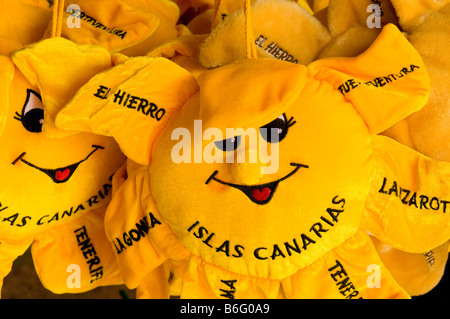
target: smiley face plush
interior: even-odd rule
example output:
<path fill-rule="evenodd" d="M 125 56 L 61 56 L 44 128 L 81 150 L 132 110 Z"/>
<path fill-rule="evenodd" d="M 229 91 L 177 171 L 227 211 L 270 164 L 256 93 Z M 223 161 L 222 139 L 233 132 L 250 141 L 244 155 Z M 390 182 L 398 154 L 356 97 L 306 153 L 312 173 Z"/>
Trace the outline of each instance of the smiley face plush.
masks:
<path fill-rule="evenodd" d="M 139 288 L 139 297 L 168 297 L 171 293 L 186 298 L 399 298 L 408 296 L 396 283 L 381 261 L 366 232 L 360 229 L 363 212 L 369 210 L 378 233 L 387 242 L 397 242 L 417 250 L 443 243 L 449 238 L 447 206 L 450 190 L 447 182 L 450 167 L 444 163 L 436 162 L 390 139 L 375 135 L 423 106 L 429 95 L 428 75 L 420 57 L 395 26 L 389 24 L 368 51 L 356 58 L 319 60 L 306 66 L 272 59 L 257 58 L 241 60 L 204 72 L 196 78 L 166 59 L 144 57 L 132 59 L 92 78 L 56 116 L 56 126 L 113 136 L 130 159 L 141 165 L 125 175 L 108 208 L 105 222 L 107 235 L 114 248 L 126 285 Z M 392 193 L 384 191 L 393 181 L 404 189 L 439 200 L 439 210 L 426 210 L 416 205 L 406 205 Z M 369 265 L 378 265 L 380 289 L 370 289 L 367 281 Z M 105 88 L 102 97 L 93 97 L 99 88 Z M 437 227 L 442 228 L 437 236 L 429 236 Z"/>
<path fill-rule="evenodd" d="M 0 273 L 1 281 L 8 273 L 13 261 L 31 245 L 34 262 L 39 276 L 45 287 L 57 293 L 86 291 L 97 286 L 121 282 L 113 255 L 104 235 L 103 220 L 106 205 L 111 198 L 112 176 L 125 160 L 117 144 L 112 138 L 82 132 L 66 132 L 56 129 L 52 124 L 52 112 L 62 107 L 81 84 L 94 74 L 111 66 L 111 56 L 106 50 L 92 46 L 80 48 L 68 40 L 50 39 L 15 52 L 11 57 L 1 56 L 1 80 L 0 145 L 2 152 L 0 163 L 1 178 L 0 197 Z M 66 285 L 68 265 L 78 265 L 81 273 L 80 284 L 71 289 Z M 72 60 L 70 66 L 65 62 Z"/>

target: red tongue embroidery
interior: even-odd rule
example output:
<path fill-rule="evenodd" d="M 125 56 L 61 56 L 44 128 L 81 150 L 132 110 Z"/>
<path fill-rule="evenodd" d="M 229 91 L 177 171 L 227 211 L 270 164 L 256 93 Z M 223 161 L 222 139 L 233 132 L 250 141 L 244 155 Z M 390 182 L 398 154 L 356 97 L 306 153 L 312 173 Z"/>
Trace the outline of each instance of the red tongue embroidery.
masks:
<path fill-rule="evenodd" d="M 67 178 L 70 173 L 70 169 L 68 168 L 64 169 L 63 171 L 59 170 L 57 171 L 55 175 L 55 179 L 61 181 Z"/>
<path fill-rule="evenodd" d="M 257 200 L 258 201 L 263 201 L 267 200 L 271 193 L 271 190 L 267 187 L 266 187 L 261 191 L 257 189 L 254 189 L 252 193 L 253 198 Z"/>

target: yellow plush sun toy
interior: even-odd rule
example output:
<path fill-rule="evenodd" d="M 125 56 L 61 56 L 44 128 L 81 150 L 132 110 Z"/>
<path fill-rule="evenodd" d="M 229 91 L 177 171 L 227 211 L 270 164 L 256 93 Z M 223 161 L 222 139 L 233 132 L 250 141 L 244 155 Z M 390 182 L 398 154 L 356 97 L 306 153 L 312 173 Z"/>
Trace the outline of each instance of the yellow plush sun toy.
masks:
<path fill-rule="evenodd" d="M 111 198 L 112 176 L 125 160 L 117 144 L 112 138 L 87 133 L 61 131 L 53 125 L 54 115 L 70 98 L 79 87 L 95 74 L 113 65 L 110 54 L 106 49 L 93 46 L 78 46 L 67 40 L 56 38 L 43 41 L 15 52 L 10 56 L 0 56 L 1 72 L 0 145 L 2 150 L 0 162 L 1 180 L 0 185 L 0 282 L 7 275 L 14 260 L 26 251 L 30 244 L 36 270 L 44 286 L 55 293 L 87 291 L 98 286 L 122 283 L 113 253 L 104 233 L 103 223 L 106 205 Z M 80 275 L 68 284 L 68 278 L 75 270 Z"/>
<path fill-rule="evenodd" d="M 71 1 L 57 0 L 1 0 L 0 4 L 3 9 L 0 13 L 0 53 L 8 54 L 24 45 L 55 36 L 53 32 L 78 44 L 98 44 L 113 52 L 119 52 L 131 56 L 144 54 L 157 45 L 173 39 L 184 32 L 187 28 L 177 23 L 181 11 L 174 2 L 169 0 L 75 0 Z"/>
<path fill-rule="evenodd" d="M 57 0 L 54 3 L 54 12 L 58 15 L 57 24 L 61 25 L 57 31 L 61 36 L 79 44 L 95 44 L 100 45 L 112 52 L 119 52 L 128 56 L 134 56 L 143 55 L 157 45 L 176 38 L 185 28 L 176 24 L 180 14 L 179 8 L 173 1 L 167 0 L 75 0 L 71 1 Z M 53 21 L 48 26 L 45 37 L 50 37 L 54 29 Z"/>
<path fill-rule="evenodd" d="M 331 0 L 328 9 L 328 25 L 333 39 L 321 53 L 320 57 L 345 56 L 356 56 L 365 50 L 381 31 L 381 27 L 389 23 L 396 23 L 409 41 L 422 57 L 430 76 L 431 90 L 430 97 L 423 109 L 408 116 L 382 133 L 434 159 L 450 162 L 450 150 L 448 142 L 450 132 L 448 124 L 450 106 L 449 97 L 450 53 L 445 49 L 450 41 L 450 1 L 420 0 L 415 1 L 393 0 L 369 1 L 339 0 Z M 412 295 L 420 295 L 429 291 L 438 284 L 443 275 L 448 256 L 449 242 L 429 250 L 414 254 L 409 251 L 402 251 L 373 238 L 381 257 L 399 283 Z M 401 197 L 408 194 L 392 185 L 386 191 Z M 422 208 L 429 206 L 424 196 Z M 372 232 L 373 225 L 368 224 L 367 229 Z M 409 203 L 406 196 L 404 201 Z"/>
<path fill-rule="evenodd" d="M 334 58 L 319 60 L 305 65 L 268 58 L 257 58 L 249 15 L 249 2 L 244 4 L 246 39 L 246 58 L 201 73 L 197 78 L 167 59 L 146 57 L 133 58 L 93 77 L 56 116 L 55 125 L 61 128 L 91 132 L 114 137 L 130 160 L 139 164 L 117 178 L 118 189 L 114 193 L 105 218 L 106 231 L 117 258 L 125 283 L 131 288 L 138 287 L 138 298 L 166 298 L 170 295 L 192 298 L 406 298 L 407 294 L 394 280 L 382 262 L 368 234 L 360 227 L 365 210 L 369 212 L 377 234 L 385 242 L 418 252 L 438 246 L 449 239 L 450 165 L 434 161 L 388 138 L 376 135 L 426 104 L 430 91 L 428 74 L 420 56 L 394 25 L 387 25 L 369 49 L 355 58 Z M 410 194 L 406 203 L 391 190 L 394 186 Z"/>

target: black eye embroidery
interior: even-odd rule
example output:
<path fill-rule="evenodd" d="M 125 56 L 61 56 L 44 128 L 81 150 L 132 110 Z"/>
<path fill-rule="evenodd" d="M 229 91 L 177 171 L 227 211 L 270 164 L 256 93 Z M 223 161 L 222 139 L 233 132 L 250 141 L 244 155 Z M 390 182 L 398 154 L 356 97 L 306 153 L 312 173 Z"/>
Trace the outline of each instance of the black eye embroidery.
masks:
<path fill-rule="evenodd" d="M 220 150 L 225 152 L 228 151 L 233 151 L 237 149 L 237 148 L 240 144 L 241 138 L 240 136 L 236 136 L 231 138 L 220 141 L 214 142 L 215 146 L 220 149 Z"/>
<path fill-rule="evenodd" d="M 40 94 L 31 89 L 27 89 L 27 97 L 22 110 L 22 115 L 16 112 L 14 118 L 17 120 L 21 121 L 24 128 L 30 132 L 37 133 L 42 132 L 42 127 L 44 120 L 44 110 Z"/>
<path fill-rule="evenodd" d="M 292 116 L 288 121 L 284 113 L 276 119 L 260 128 L 260 133 L 264 140 L 270 143 L 274 143 L 281 142 L 286 136 L 288 132 L 288 128 L 295 124 L 296 122 Z M 275 140 L 271 133 L 272 129 L 276 129 L 277 138 Z"/>

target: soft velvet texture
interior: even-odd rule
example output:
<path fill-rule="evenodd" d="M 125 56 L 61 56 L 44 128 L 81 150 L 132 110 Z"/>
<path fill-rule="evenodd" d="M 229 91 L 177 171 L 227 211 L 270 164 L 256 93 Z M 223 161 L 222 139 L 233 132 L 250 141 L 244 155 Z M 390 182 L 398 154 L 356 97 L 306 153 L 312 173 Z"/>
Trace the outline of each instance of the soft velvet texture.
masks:
<path fill-rule="evenodd" d="M 85 0 L 76 0 L 65 3 L 62 21 L 61 36 L 79 44 L 94 44 L 102 46 L 112 52 L 119 52 L 131 56 L 143 55 L 156 46 L 177 37 L 179 32 L 177 22 L 180 15 L 179 8 L 173 1 L 165 0 L 154 0 L 150 1 L 142 0 L 99 0 L 95 1 Z M 67 12 L 68 5 L 78 5 L 81 12 L 73 11 Z M 53 25 L 49 23 L 44 37 L 50 37 Z M 72 27 L 79 22 L 79 27 Z"/>

